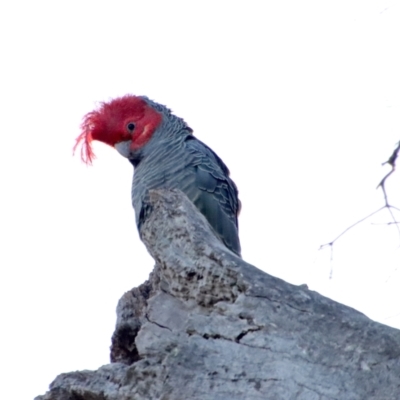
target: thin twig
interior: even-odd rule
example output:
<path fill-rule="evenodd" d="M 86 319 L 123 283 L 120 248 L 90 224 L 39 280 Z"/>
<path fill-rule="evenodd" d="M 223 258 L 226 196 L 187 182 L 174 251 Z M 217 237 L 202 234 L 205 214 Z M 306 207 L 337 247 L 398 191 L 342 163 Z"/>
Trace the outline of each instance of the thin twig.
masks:
<path fill-rule="evenodd" d="M 379 223 L 371 223 L 371 225 L 377 225 L 375 226 L 382 225 L 389 225 L 396 224 L 400 224 L 400 220 L 398 223 L 397 221 L 395 222 Z"/>
<path fill-rule="evenodd" d="M 397 146 L 394 150 L 392 154 L 387 161 L 382 164 L 382 166 L 388 164 L 391 166 L 391 170 L 385 176 L 378 185 L 377 188 L 381 187 L 384 195 L 385 203 L 385 207 L 389 209 L 388 210 L 391 216 L 393 221 L 396 225 L 397 230 L 400 237 L 400 227 L 393 214 L 392 209 L 393 208 L 398 210 L 397 208 L 390 205 L 388 201 L 388 198 L 385 185 L 386 181 L 389 177 L 391 175 L 395 172 L 396 168 L 396 163 L 400 150 L 400 140 L 397 144 Z"/>
<path fill-rule="evenodd" d="M 342 236 L 348 231 L 360 223 L 371 217 L 375 214 L 382 210 L 382 209 L 386 208 L 386 206 L 382 206 L 382 207 L 368 215 L 364 217 L 347 228 L 335 238 L 335 239 L 328 243 L 321 245 L 319 249 L 321 250 L 323 248 L 327 246 L 333 246 L 334 243 Z"/>
<path fill-rule="evenodd" d="M 331 242 L 321 245 L 319 249 L 320 250 L 327 246 L 331 246 L 331 262 L 330 279 L 332 278 L 333 266 L 333 246 L 335 242 L 347 232 L 354 227 L 364 221 L 386 208 L 387 208 L 390 214 L 392 221 L 388 222 L 387 225 L 395 224 L 400 237 L 400 221 L 397 221 L 393 213 L 393 210 L 400 211 L 400 209 L 396 207 L 389 204 L 388 197 L 385 185 L 388 178 L 395 172 L 396 168 L 396 162 L 400 152 L 400 140 L 397 145 L 392 154 L 386 162 L 382 163 L 382 166 L 388 164 L 391 166 L 391 170 L 385 175 L 378 185 L 377 189 L 381 188 L 383 193 L 384 199 L 384 205 L 378 209 L 366 216 L 356 222 L 347 228 L 334 239 Z"/>

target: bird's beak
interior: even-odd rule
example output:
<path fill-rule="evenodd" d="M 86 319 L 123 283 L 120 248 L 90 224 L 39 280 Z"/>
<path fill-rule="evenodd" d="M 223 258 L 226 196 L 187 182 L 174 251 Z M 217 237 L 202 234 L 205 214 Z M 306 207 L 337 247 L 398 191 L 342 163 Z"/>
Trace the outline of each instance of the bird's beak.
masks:
<path fill-rule="evenodd" d="M 130 144 L 131 146 L 131 141 L 129 140 L 130 141 L 125 141 L 117 143 L 114 146 L 117 151 L 124 157 L 126 158 L 130 158 L 131 153 Z"/>

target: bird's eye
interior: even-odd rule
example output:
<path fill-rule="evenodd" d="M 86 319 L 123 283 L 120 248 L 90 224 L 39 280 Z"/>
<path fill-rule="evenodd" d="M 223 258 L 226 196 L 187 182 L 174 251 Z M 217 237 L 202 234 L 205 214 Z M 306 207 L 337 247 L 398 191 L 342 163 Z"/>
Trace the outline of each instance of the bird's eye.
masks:
<path fill-rule="evenodd" d="M 126 127 L 129 132 L 133 132 L 135 128 L 135 124 L 131 122 L 127 124 Z"/>

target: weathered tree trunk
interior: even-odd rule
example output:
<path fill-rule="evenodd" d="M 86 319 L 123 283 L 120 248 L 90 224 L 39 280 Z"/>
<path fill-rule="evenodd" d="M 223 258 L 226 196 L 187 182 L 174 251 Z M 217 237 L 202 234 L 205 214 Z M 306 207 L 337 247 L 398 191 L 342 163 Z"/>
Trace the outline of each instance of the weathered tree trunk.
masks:
<path fill-rule="evenodd" d="M 303 287 L 294 286 L 269 275 L 240 259 L 224 247 L 211 231 L 206 221 L 184 195 L 176 191 L 152 191 L 147 209 L 148 218 L 142 228 L 141 237 L 156 262 L 156 267 L 144 284 L 124 294 L 117 307 L 117 322 L 111 349 L 111 364 L 103 366 L 96 371 L 83 371 L 60 374 L 50 386 L 50 391 L 36 400 L 79 400 L 149 399 L 177 400 L 198 399 L 207 400 L 260 399 L 304 399 L 377 400 L 400 399 L 400 331 L 372 321 L 355 310 L 335 302 Z"/>

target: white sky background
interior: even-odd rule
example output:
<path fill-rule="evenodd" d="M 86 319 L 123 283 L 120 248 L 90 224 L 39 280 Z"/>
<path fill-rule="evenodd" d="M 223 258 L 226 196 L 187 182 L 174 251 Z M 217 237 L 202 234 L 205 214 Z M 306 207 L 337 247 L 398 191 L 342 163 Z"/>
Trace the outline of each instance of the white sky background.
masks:
<path fill-rule="evenodd" d="M 111 148 L 101 144 L 94 146 L 98 157 L 93 167 L 87 167 L 70 153 L 83 115 L 93 109 L 96 103 L 129 93 L 147 96 L 170 107 L 194 129 L 196 136 L 213 148 L 227 164 L 239 189 L 243 207 L 240 219 L 240 233 L 244 259 L 271 274 L 295 284 L 307 283 L 311 289 L 357 309 L 375 320 L 400 328 L 400 238 L 394 226 L 370 224 L 391 221 L 387 211 L 348 232 L 334 247 L 333 279 L 329 279 L 330 250 L 318 251 L 319 246 L 331 240 L 352 223 L 383 205 L 382 193 L 374 189 L 389 168 L 380 165 L 388 159 L 400 137 L 400 5 L 398 1 L 214 1 L 161 1 L 3 2 L 0 7 L 1 60 L 0 65 L 1 148 L 0 248 L 1 356 L 2 396 L 8 399 L 28 399 L 45 392 L 49 383 L 60 373 L 83 369 L 95 369 L 108 362 L 110 339 L 114 328 L 116 303 L 123 293 L 146 280 L 154 264 L 138 237 L 130 201 L 131 165 Z M 387 191 L 393 204 L 400 207 L 399 173 L 390 178 Z"/>

